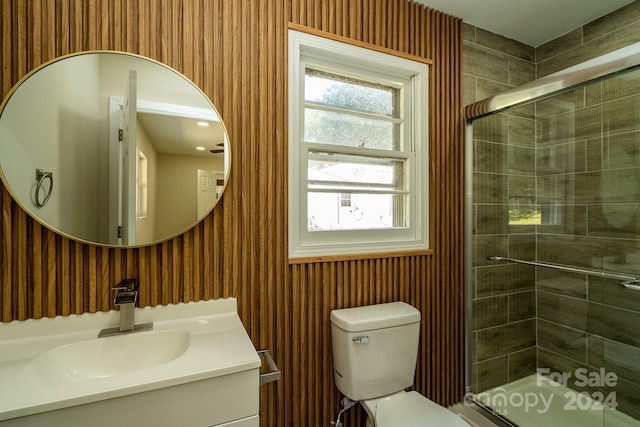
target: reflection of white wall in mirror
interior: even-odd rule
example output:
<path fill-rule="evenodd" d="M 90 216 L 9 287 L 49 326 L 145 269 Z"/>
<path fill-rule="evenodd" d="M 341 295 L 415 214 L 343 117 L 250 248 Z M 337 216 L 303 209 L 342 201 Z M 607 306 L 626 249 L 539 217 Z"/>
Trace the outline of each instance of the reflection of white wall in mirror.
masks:
<path fill-rule="evenodd" d="M 53 192 L 47 204 L 38 210 L 38 215 L 43 222 L 57 225 L 67 233 L 82 239 L 94 240 L 98 237 L 95 219 L 98 214 L 98 198 L 100 194 L 94 184 L 97 178 L 99 158 L 94 154 L 99 137 L 96 124 L 99 120 L 97 58 L 85 55 L 73 64 L 62 61 L 47 66 L 48 73 L 37 73 L 24 82 L 16 91 L 11 101 L 11 108 L 4 111 L 0 153 L 0 157 L 16 160 L 3 163 L 3 172 L 8 182 L 21 184 L 10 187 L 20 201 L 32 200 L 35 187 L 35 169 L 40 168 L 52 172 L 54 180 Z M 48 99 L 46 103 L 30 102 L 34 99 Z M 21 153 L 3 151 L 20 149 Z M 70 153 L 61 158 L 59 152 Z M 48 145 L 43 146 L 42 141 L 48 141 Z M 20 135 L 20 143 L 14 140 Z M 55 78 L 56 84 L 49 83 Z"/>
<path fill-rule="evenodd" d="M 173 234 L 184 230 L 186 224 L 193 224 L 198 220 L 197 209 L 197 169 L 223 171 L 223 156 L 213 155 L 209 157 L 178 155 L 171 155 L 160 153 L 158 157 L 157 183 L 158 187 L 156 206 L 157 212 L 156 232 L 161 232 L 165 236 L 170 229 Z"/>
<path fill-rule="evenodd" d="M 154 240 L 155 223 L 157 218 L 155 206 L 157 189 L 156 181 L 157 169 L 157 159 L 158 155 L 146 131 L 143 126 L 138 126 L 137 139 L 137 143 L 138 151 L 144 153 L 146 168 L 146 193 L 147 205 L 146 214 L 141 218 L 139 214 L 136 223 L 136 242 L 149 242 Z M 143 183 L 138 178 L 138 187 Z"/>

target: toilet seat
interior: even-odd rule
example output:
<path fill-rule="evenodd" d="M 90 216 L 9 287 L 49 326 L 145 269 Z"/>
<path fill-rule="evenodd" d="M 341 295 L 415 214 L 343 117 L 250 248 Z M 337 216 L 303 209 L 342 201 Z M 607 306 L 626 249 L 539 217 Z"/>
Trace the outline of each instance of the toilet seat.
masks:
<path fill-rule="evenodd" d="M 375 427 L 470 427 L 470 425 L 457 415 L 443 407 L 431 401 L 415 391 L 404 393 L 399 393 L 386 398 L 380 399 L 376 408 Z"/>

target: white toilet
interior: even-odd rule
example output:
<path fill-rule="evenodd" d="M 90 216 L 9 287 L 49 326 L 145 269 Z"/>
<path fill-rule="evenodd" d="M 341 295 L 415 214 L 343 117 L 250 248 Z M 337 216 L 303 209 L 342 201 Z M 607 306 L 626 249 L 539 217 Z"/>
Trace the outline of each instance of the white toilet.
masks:
<path fill-rule="evenodd" d="M 330 316 L 331 322 L 333 357 L 335 383 L 340 392 L 352 400 L 357 401 L 364 407 L 368 415 L 366 427 L 425 427 L 430 426 L 445 427 L 471 427 L 464 420 L 445 408 L 429 400 L 415 391 L 408 392 L 404 390 L 413 384 L 417 358 L 421 313 L 410 305 L 402 302 L 391 303 L 336 310 L 332 311 Z"/>

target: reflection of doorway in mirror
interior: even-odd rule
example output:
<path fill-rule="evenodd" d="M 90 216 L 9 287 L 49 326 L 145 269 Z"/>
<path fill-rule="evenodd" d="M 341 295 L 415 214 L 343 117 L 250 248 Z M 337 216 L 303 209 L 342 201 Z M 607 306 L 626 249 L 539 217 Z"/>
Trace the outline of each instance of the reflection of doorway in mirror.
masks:
<path fill-rule="evenodd" d="M 227 141 L 223 128 L 214 111 L 177 104 L 160 103 L 142 99 L 136 99 L 136 145 L 138 149 L 135 159 L 136 165 L 136 204 L 134 208 L 136 223 L 136 243 L 157 241 L 157 236 L 172 235 L 180 232 L 209 212 L 224 188 L 224 170 L 228 153 L 219 147 Z M 124 98 L 110 96 L 110 136 L 115 142 L 111 146 L 109 166 L 122 164 L 122 153 L 117 150 L 119 131 L 122 127 Z M 219 173 L 211 184 L 211 197 L 202 197 L 202 207 L 198 207 L 198 185 L 194 185 L 194 178 L 200 179 L 196 173 L 197 169 Z M 140 213 L 144 205 L 145 184 L 140 179 L 141 161 L 146 163 L 147 174 L 146 185 L 146 214 Z M 191 130 L 197 121 L 205 121 L 211 124 L 202 135 L 195 135 Z M 121 187 L 117 178 L 120 174 L 120 168 L 111 172 L 114 187 Z M 121 193 L 114 192 L 112 198 L 114 204 L 121 203 Z M 145 161 L 140 158 L 140 152 L 144 153 Z M 211 149 L 201 150 L 200 145 Z M 119 215 L 119 211 L 114 211 L 114 217 Z"/>
<path fill-rule="evenodd" d="M 198 177 L 197 181 L 198 185 L 197 192 L 198 195 L 197 200 L 197 217 L 201 218 L 208 213 L 217 199 L 219 190 L 218 181 L 224 179 L 224 174 L 221 172 L 208 171 L 199 169 L 197 171 Z"/>

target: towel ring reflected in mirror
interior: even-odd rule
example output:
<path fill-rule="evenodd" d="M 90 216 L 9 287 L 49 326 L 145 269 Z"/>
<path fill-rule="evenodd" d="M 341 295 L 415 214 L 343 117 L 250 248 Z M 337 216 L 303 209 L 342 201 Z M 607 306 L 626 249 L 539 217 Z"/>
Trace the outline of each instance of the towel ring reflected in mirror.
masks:
<path fill-rule="evenodd" d="M 51 172 L 47 172 L 42 169 L 36 169 L 36 179 L 37 183 L 35 191 L 35 198 L 34 196 L 36 206 L 41 207 L 45 205 L 48 201 L 51 196 L 53 189 L 54 182 L 53 181 L 53 175 Z M 41 194 L 42 186 L 43 182 L 48 179 L 49 182 L 48 190 L 43 192 L 45 195 L 43 200 L 41 200 Z"/>

